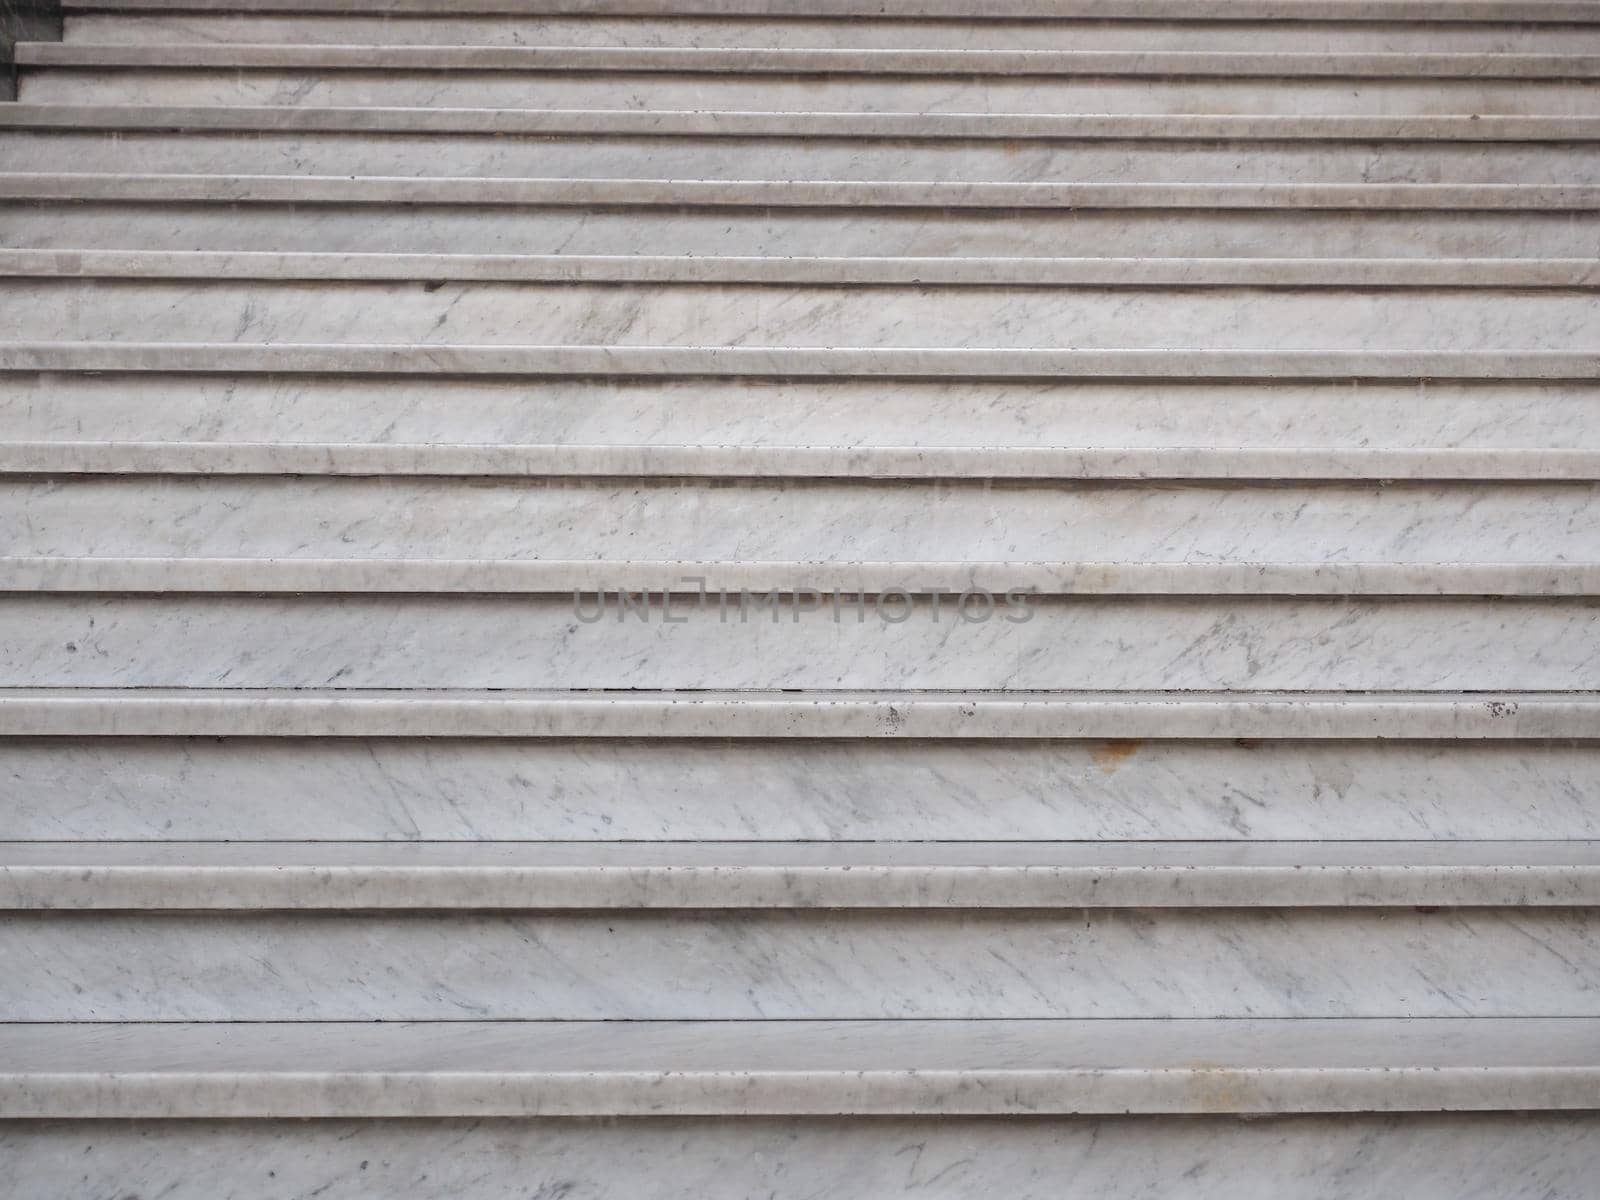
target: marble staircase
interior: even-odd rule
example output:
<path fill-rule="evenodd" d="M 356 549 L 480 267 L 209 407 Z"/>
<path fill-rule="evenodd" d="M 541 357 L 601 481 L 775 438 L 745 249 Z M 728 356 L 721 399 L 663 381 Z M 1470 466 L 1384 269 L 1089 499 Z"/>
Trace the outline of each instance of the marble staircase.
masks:
<path fill-rule="evenodd" d="M 0 104 L 0 1175 L 0 1195 L 23 1197 L 972 1197 L 1590 1197 L 1600 1165 L 1600 4 L 1577 0 L 509 0 L 67 0 L 61 40 L 16 43 L 17 100 Z"/>

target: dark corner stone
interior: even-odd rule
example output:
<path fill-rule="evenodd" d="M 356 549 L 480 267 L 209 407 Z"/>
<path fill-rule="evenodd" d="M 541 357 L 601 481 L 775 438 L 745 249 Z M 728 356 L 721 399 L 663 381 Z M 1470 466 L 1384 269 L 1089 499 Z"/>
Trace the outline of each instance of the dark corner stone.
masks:
<path fill-rule="evenodd" d="M 59 0 L 0 0 L 0 100 L 14 100 L 16 96 L 16 72 L 13 49 L 16 42 L 60 40 L 62 36 L 62 14 Z"/>

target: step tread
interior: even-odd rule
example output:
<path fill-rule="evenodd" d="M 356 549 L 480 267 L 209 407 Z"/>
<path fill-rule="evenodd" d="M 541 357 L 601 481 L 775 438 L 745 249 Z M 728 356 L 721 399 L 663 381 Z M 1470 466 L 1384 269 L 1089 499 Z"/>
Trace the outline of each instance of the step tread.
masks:
<path fill-rule="evenodd" d="M 551 346 L 322 343 L 0 342 L 0 371 L 91 371 L 404 375 L 861 378 L 1006 379 L 1077 378 L 1210 380 L 1409 379 L 1600 380 L 1600 352 L 1537 351 L 1449 352 L 1417 351 L 1148 350 L 1007 348 L 555 345 Z"/>
<path fill-rule="evenodd" d="M 897 113 L 780 111 L 449 108 L 375 106 L 111 105 L 13 102 L 0 106 L 0 128 L 51 129 L 161 130 L 177 134 L 220 130 L 261 131 L 412 133 L 574 134 L 679 137 L 693 136 L 885 139 L 1147 139 L 1159 141 L 1212 140 L 1501 141 L 1590 141 L 1600 139 L 1600 117 L 1477 115 L 1379 116 L 1314 115 Z"/>
<path fill-rule="evenodd" d="M 1261 210 L 1583 212 L 1600 210 L 1600 186 L 1575 184 L 1228 184 L 989 182 L 819 180 L 587 179 L 480 177 L 225 175 L 0 172 L 0 200 L 106 201 L 176 203 L 394 205 L 700 207 L 1013 209 L 1022 210 Z"/>
<path fill-rule="evenodd" d="M 532 842 L 0 843 L 0 911 L 627 909 L 1200 907 L 1443 906 L 1600 906 L 1600 841 L 1546 842 L 1310 842 L 634 843 Z"/>
<path fill-rule="evenodd" d="M 15 49 L 18 66 L 123 69 L 154 68 L 202 71 L 228 68 L 375 71 L 536 71 L 919 76 L 940 75 L 978 76 L 1283 78 L 1588 79 L 1600 77 L 1600 56 L 1529 53 L 1312 53 L 1184 51 L 872 49 L 518 46 L 374 46 L 224 43 L 166 44 L 19 42 Z"/>
<path fill-rule="evenodd" d="M 1052 738 L 1539 739 L 1600 738 L 1600 692 L 1517 693 L 1011 692 L 557 692 L 436 690 L 0 688 L 0 736 L 514 737 L 827 738 Z"/>
<path fill-rule="evenodd" d="M 0 1025 L 0 1114 L 9 1117 L 249 1117 L 887 1113 L 970 1114 L 1382 1111 L 1592 1108 L 1600 1076 L 1600 1018 L 1390 1019 L 1352 1019 L 883 1021 L 292 1023 Z"/>
<path fill-rule="evenodd" d="M 1338 287 L 1600 288 L 1600 263 L 1593 259 L 1456 258 L 1452 259 L 1160 258 L 730 256 L 176 251 L 0 248 L 0 277 L 233 280 L 619 282 L 895 285 L 1191 287 L 1234 286 L 1326 289 Z"/>

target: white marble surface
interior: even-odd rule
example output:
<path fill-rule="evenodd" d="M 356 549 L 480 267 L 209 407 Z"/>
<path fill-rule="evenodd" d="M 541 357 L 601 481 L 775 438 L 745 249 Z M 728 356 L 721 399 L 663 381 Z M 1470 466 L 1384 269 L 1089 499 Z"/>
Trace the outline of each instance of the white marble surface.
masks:
<path fill-rule="evenodd" d="M 749 482 L 730 489 L 704 483 L 514 480 L 487 485 L 407 478 L 129 478 L 0 482 L 0 508 L 13 522 L 10 555 L 142 557 L 454 558 L 465 545 L 479 558 L 587 560 L 724 560 L 734 562 L 948 562 L 954 546 L 972 563 L 1059 562 L 1064 548 L 1079 562 L 1488 563 L 1593 562 L 1600 552 L 1600 529 L 1586 518 L 1595 502 L 1595 485 L 1375 485 L 1363 482 L 1321 486 L 1037 485 L 991 488 L 980 485 Z"/>
<path fill-rule="evenodd" d="M 659 1020 L 974 1019 L 1001 1025 L 1020 1018 L 1490 1018 L 1600 1015 L 1600 910 L 1593 908 L 1469 908 L 1422 912 L 1390 908 L 1082 908 L 1073 909 L 636 911 L 477 914 L 461 912 L 11 913 L 0 916 L 0 952 L 9 966 L 0 986 L 0 1009 L 10 1021 L 134 1021 Z"/>
<path fill-rule="evenodd" d="M 1582 83 L 1547 80 L 1496 81 L 1413 79 L 1092 79 L 827 77 L 561 74 L 389 71 L 347 72 L 286 68 L 241 71 L 231 68 L 86 70 L 35 65 L 22 71 L 17 98 L 28 103 L 403 105 L 446 107 L 536 107 L 769 109 L 1027 113 L 1197 113 L 1414 114 L 1597 115 L 1593 90 Z"/>
<path fill-rule="evenodd" d="M 725 611 L 688 597 L 645 611 L 557 597 L 333 597 L 0 595 L 0 687 L 455 689 L 795 689 L 1139 690 L 1600 691 L 1600 607 L 1588 599 L 1500 600 L 1078 597 L 1007 606 L 1002 596 L 987 619 L 962 619 L 957 598 L 915 601 L 891 593 L 833 613 L 832 600 L 743 604 L 734 592 Z"/>
<path fill-rule="evenodd" d="M 1595 739 L 1600 701 L 1588 692 L 1423 693 L 1145 692 L 944 692 L 754 691 L 720 692 L 490 691 L 192 688 L 0 688 L 0 734 L 15 737 L 320 737 L 799 738 L 1350 739 Z"/>
<path fill-rule="evenodd" d="M 1587 1200 L 1600 1160 L 1596 1119 L 1590 1114 L 1458 1114 L 1255 1118 L 1107 1118 L 742 1119 L 527 1120 L 249 1122 L 8 1122 L 0 1125 L 0 1149 L 17 1177 L 31 1180 L 49 1194 L 121 1200 L 131 1188 L 177 1200 L 391 1200 L 400 1193 L 415 1200 L 526 1200 L 527 1194 L 631 1200 L 644 1193 L 666 1200 L 745 1200 L 752 1195 L 795 1194 L 871 1200 L 900 1195 L 959 1200 L 990 1191 L 1023 1200 L 1059 1200 L 1065 1179 L 1075 1194 L 1115 1200 L 1181 1195 L 1192 1200 L 1275 1200 L 1300 1193 L 1328 1200 L 1385 1200 L 1399 1192 L 1416 1200 Z"/>
<path fill-rule="evenodd" d="M 1420 1116 L 1424 1110 L 1600 1109 L 1595 788 L 1600 728 L 1594 489 L 1594 454 L 1595 307 L 1595 26 L 1467 25 L 1442 18 L 1592 19 L 1590 9 L 1548 1 L 1324 0 L 1316 10 L 1368 23 L 1195 24 L 1193 3 L 1141 0 L 1136 23 L 997 22 L 1081 9 L 997 0 L 981 25 L 831 20 L 864 0 L 769 0 L 766 20 L 727 20 L 740 0 L 699 0 L 702 18 L 531 17 L 513 0 L 484 48 L 449 47 L 494 23 L 409 0 L 371 46 L 336 0 L 292 35 L 274 0 L 192 0 L 207 15 L 163 16 L 159 0 L 106 0 L 155 14 L 95 51 L 95 16 L 66 47 L 25 50 L 25 96 L 103 110 L 10 109 L 0 156 L 0 242 L 51 257 L 0 256 L 0 474 L 0 881 L 0 1118 L 633 1116 L 641 1125 L 418 1126 L 439 1188 L 462 1157 L 498 1186 L 539 1136 L 564 1195 L 638 1186 L 651 1117 L 720 1113 L 746 1122 L 682 1123 L 652 1182 L 677 1163 L 735 1194 L 1027 1189 L 1030 1169 L 1085 1185 L 1084 1162 L 1128 1193 L 1428 1194 L 1581 1192 L 1594 1131 L 1541 1118 Z M 1027 624 L 881 623 L 578 622 L 565 600 L 461 591 L 567 584 L 613 565 L 652 581 L 687 558 L 741 583 L 798 582 L 807 562 L 879 590 L 904 566 L 1104 594 L 1042 601 Z M 209 1149 L 199 1125 L 154 1169 L 124 1137 L 99 1161 L 70 1126 L 0 1122 L 0 1144 L 77 1175 L 64 1188 L 173 1189 Z M 347 1127 L 335 1151 L 310 1123 L 278 1191 L 340 1194 L 392 1174 L 380 1126 Z M 1357 1113 L 1265 1144 L 1211 1121 L 1204 1153 L 1184 1122 L 1046 1126 L 1037 1113 L 1281 1114 Z M 749 1121 L 840 1114 L 1008 1114 L 952 1160 L 962 1127 Z M 1222 473 L 1222 483 L 982 483 L 1048 459 L 1068 475 Z M 215 1194 L 283 1155 L 275 1126 L 212 1127 L 236 1149 Z M 1281 0 L 1207 0 L 1204 16 L 1282 17 Z M 154 133 L 195 118 L 137 105 L 211 105 L 188 135 Z M 916 14 L 962 16 L 967 0 L 917 0 Z M 280 45 L 219 45 L 227 25 Z M 972 1174 L 1007 1146 L 1006 1181 Z"/>
<path fill-rule="evenodd" d="M 1472 142 L 1593 142 L 1600 127 L 1596 117 L 1455 115 L 1140 114 L 1005 114 L 629 109 L 433 108 L 369 106 L 139 105 L 133 106 L 14 102 L 0 109 L 0 127 L 16 129 L 162 129 L 171 132 L 218 130 L 480 134 L 680 135 L 1002 140 L 1156 138 L 1166 142 L 1235 140 Z"/>
<path fill-rule="evenodd" d="M 163 373 L 508 377 L 543 379 L 602 377 L 613 379 L 842 379 L 1148 381 L 1199 382 L 1421 382 L 1439 379 L 1467 382 L 1590 382 L 1600 370 L 1600 354 L 1552 349 L 1466 352 L 1344 349 L 1103 349 L 827 346 L 568 344 L 466 344 L 83 341 L 0 342 L 0 372 Z"/>
<path fill-rule="evenodd" d="M 1385 482 L 1462 481 L 1594 482 L 1600 479 L 1600 450 L 1563 449 L 1228 447 L 1044 447 L 810 446 L 362 443 L 44 441 L 0 443 L 0 473 L 9 475 L 316 476 L 410 476 L 491 478 L 716 479 L 1019 481 L 1225 481 L 1236 484 L 1359 480 Z M 1421 574 L 1415 586 L 1425 593 L 1452 591 L 1447 568 L 1433 588 Z M 1521 594 L 1522 587 L 1474 584 L 1476 594 Z M 1031 567 L 1022 563 L 1014 583 Z M 14 570 L 22 559 L 7 556 Z"/>
<path fill-rule="evenodd" d="M 17 911 L 86 911 L 730 909 L 924 909 L 1483 906 L 1514 907 L 1600 906 L 1600 842 L 1390 842 L 1208 843 L 1158 842 L 776 843 L 464 842 L 0 843 L 0 908 Z"/>
<path fill-rule="evenodd" d="M 1014 78 L 1063 80 L 1136 78 L 1163 82 L 1174 79 L 1273 80 L 1332 79 L 1369 80 L 1579 81 L 1600 76 L 1600 57 L 1580 54 L 1455 52 L 1439 53 L 1417 47 L 1398 54 L 1353 50 L 1276 52 L 1259 48 L 1160 49 L 936 47 L 651 46 L 359 45 L 87 42 L 79 37 L 71 42 L 24 41 L 14 51 L 20 67 L 208 70 L 216 68 L 345 71 L 432 71 L 714 76 L 845 77 L 880 76 L 894 81 L 948 76 L 1000 85 Z"/>
<path fill-rule="evenodd" d="M 1584 0 L 1334 0 L 1334 9 L 1324 0 L 1320 17 L 1348 21 L 1379 21 L 1452 22 L 1482 20 L 1504 22 L 1565 23 L 1586 21 L 1591 17 Z M 1201 15 L 1184 0 L 1068 0 L 998 0 L 983 15 L 985 19 L 1051 19 L 1109 18 L 1190 21 Z M 747 0 L 695 0 L 698 15 L 716 17 L 743 16 L 836 18 L 881 17 L 881 9 L 869 0 L 762 0 L 753 10 Z M 1296 5 L 1286 10 L 1280 0 L 1208 0 L 1202 15 L 1209 20 L 1253 20 L 1275 22 L 1298 19 L 1304 11 Z M 896 12 L 903 18 L 970 19 L 973 14 L 966 0 L 913 0 Z M 186 11 L 243 13 L 283 11 L 284 0 L 189 0 Z M 618 17 L 659 16 L 657 9 L 638 0 L 590 0 L 583 10 L 585 15 Z M 535 11 L 528 0 L 479 0 L 479 12 L 522 18 Z M 160 0 L 106 0 L 95 7 L 103 11 L 130 13 L 165 10 Z M 394 0 L 387 12 L 406 15 L 441 15 L 440 0 Z M 347 0 L 297 0 L 296 12 L 348 14 Z"/>
<path fill-rule="evenodd" d="M 734 210 L 730 211 L 432 208 L 418 212 L 402 206 L 369 209 L 224 203 L 186 206 L 117 200 L 9 205 L 0 228 L 0 245 L 73 249 L 104 247 L 156 250 L 222 249 L 263 251 L 758 255 L 813 255 L 824 245 L 832 255 L 1215 257 L 1592 258 L 1600 244 L 1600 221 L 1591 213 L 1175 210 L 1161 211 L 974 211 Z"/>
<path fill-rule="evenodd" d="M 959 23 L 862 15 L 843 19 L 800 16 L 765 21 L 747 16 L 594 16 L 550 14 L 457 16 L 444 10 L 430 16 L 237 12 L 128 13 L 79 10 L 66 18 L 66 42 L 173 45 L 212 42 L 343 45 L 654 46 L 811 46 L 843 48 L 1193 50 L 1320 52 L 1403 52 L 1600 53 L 1600 34 L 1585 26 L 1545 27 L 1529 24 L 1473 25 L 1319 21 L 1233 23 L 1219 26 L 1203 20 L 1115 21 L 1069 19 Z"/>
<path fill-rule="evenodd" d="M 1600 585 L 1600 563 L 1463 564 L 1194 562 L 1030 562 L 999 563 L 854 561 L 596 560 L 242 559 L 238 558 L 0 557 L 0 593 L 260 594 L 512 596 L 592 596 L 580 610 L 589 623 L 626 623 L 607 613 L 594 593 L 632 593 L 616 607 L 647 623 L 651 604 L 639 594 L 653 594 L 657 621 L 676 623 L 685 596 L 718 612 L 718 622 L 759 620 L 794 623 L 818 607 L 811 593 L 821 594 L 828 618 L 841 617 L 865 624 L 869 610 L 890 624 L 905 619 L 910 596 L 926 597 L 930 620 L 964 612 L 963 622 L 985 620 L 990 601 L 975 593 L 984 588 L 992 594 L 995 614 L 1029 620 L 1028 597 L 1246 597 L 1479 598 L 1588 598 Z M 804 597 L 774 618 L 772 589 Z"/>
<path fill-rule="evenodd" d="M 1466 451 L 1600 449 L 1600 385 L 1581 383 L 1165 383 L 707 380 L 671 381 L 398 379 L 0 374 L 0 445 L 33 442 L 183 443 L 282 446 L 341 444 L 415 447 L 577 445 L 796 447 L 997 447 L 1172 448 L 1211 452 L 1278 447 L 1373 453 L 1444 448 Z"/>
<path fill-rule="evenodd" d="M 10 839 L 340 840 L 654 840 L 1055 839 L 1520 839 L 1539 841 L 1600 838 L 1600 818 L 1589 798 L 1600 788 L 1600 756 L 1591 745 L 1503 742 L 962 741 L 758 742 L 381 739 L 7 739 L 0 740 L 0 832 Z"/>
<path fill-rule="evenodd" d="M 989 287 L 998 284 L 1034 287 L 1246 287 L 1314 289 L 1356 288 L 1592 289 L 1600 285 L 1600 266 L 1587 259 L 1456 259 L 1423 262 L 1416 259 L 1125 258 L 951 257 L 938 258 L 603 255 L 280 254 L 268 252 L 128 251 L 102 250 L 0 250 L 0 276 L 26 278 L 304 280 L 694 284 Z"/>
<path fill-rule="evenodd" d="M 1596 183 L 1600 178 L 1591 145 L 1420 142 L 1316 143 L 1154 143 L 1146 141 L 1031 142 L 935 141 L 635 137 L 631 138 L 385 135 L 284 133 L 246 134 L 99 132 L 12 134 L 0 143 L 0 170 L 30 172 L 122 172 L 143 173 L 573 177 L 710 179 L 789 178 L 887 180 L 1063 181 L 1327 183 Z"/>
<path fill-rule="evenodd" d="M 1513 304 L 1494 292 L 1408 292 L 1115 289 L 899 287 L 895 289 L 661 284 L 632 288 L 583 283 L 542 284 L 382 282 L 259 283 L 19 279 L 0 292 L 0 318 L 11 342 L 58 341 L 537 345 L 1163 349 L 1390 352 L 1592 351 L 1600 342 L 1600 304 L 1585 292 L 1520 294 Z"/>
<path fill-rule="evenodd" d="M 703 483 L 584 481 L 502 481 L 484 487 L 453 479 L 126 478 L 0 482 L 0 507 L 13 533 L 5 549 L 15 556 L 453 558 L 469 545 L 474 557 L 510 559 L 945 562 L 955 556 L 970 562 L 1060 561 L 1065 548 L 1080 562 L 1582 562 L 1600 559 L 1600 526 L 1591 521 L 1596 485 L 1370 484 L 1271 487 L 1085 484 L 1017 486 L 751 482 L 732 488 Z"/>
<path fill-rule="evenodd" d="M 0 1077 L 0 1113 L 33 1117 L 405 1116 L 763 1114 L 1237 1113 L 1591 1108 L 1600 1079 L 1595 1020 L 1339 1022 L 1196 1022 L 766 1023 L 725 1026 L 627 1024 L 261 1025 L 65 1026 L 0 1029 L 0 1051 L 11 1069 Z"/>
<path fill-rule="evenodd" d="M 898 181 L 751 179 L 729 180 L 332 176 L 49 173 L 0 173 L 0 197 L 8 201 L 302 204 L 359 206 L 389 204 L 468 207 L 605 207 L 646 210 L 686 208 L 990 210 L 1047 211 L 1062 209 L 1250 212 L 1312 210 L 1343 212 L 1586 212 L 1595 209 L 1597 188 L 1591 185 L 1379 183 L 1304 185 L 1299 184 Z"/>

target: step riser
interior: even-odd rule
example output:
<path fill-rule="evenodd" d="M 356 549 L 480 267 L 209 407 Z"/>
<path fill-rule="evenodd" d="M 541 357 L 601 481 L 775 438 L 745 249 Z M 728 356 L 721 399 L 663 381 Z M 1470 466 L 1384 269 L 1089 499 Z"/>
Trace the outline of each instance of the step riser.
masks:
<path fill-rule="evenodd" d="M 942 562 L 953 544 L 972 562 L 1084 561 L 1403 562 L 1589 562 L 1600 560 L 1600 531 L 1586 517 L 1596 498 L 1593 485 L 1351 485 L 1259 487 L 1074 485 L 1009 487 L 750 483 L 731 488 L 708 485 L 506 482 L 483 487 L 457 480 L 125 479 L 0 483 L 0 506 L 15 532 L 6 549 L 13 555 L 458 559 L 467 546 L 474 558 L 605 560 L 851 561 Z"/>
<path fill-rule="evenodd" d="M 1211 843 L 1207 842 L 723 843 L 300 843 L 0 843 L 0 908 L 21 913 L 435 913 L 503 912 L 881 910 L 937 912 L 1095 909 L 1558 908 L 1600 908 L 1600 842 L 1473 842 Z"/>
<path fill-rule="evenodd" d="M 1321 22 L 1309 23 L 1232 22 L 1221 27 L 1206 22 L 1144 21 L 1128 23 L 1062 20 L 1015 22 L 789 18 L 778 22 L 749 16 L 736 18 L 532 16 L 519 18 L 294 15 L 285 17 L 222 14 L 140 15 L 83 13 L 66 18 L 67 43 L 157 45 L 216 42 L 305 45 L 643 46 L 876 48 L 1038 50 L 1143 50 L 1312 53 L 1385 52 L 1454 52 L 1579 54 L 1600 52 L 1600 32 L 1587 25 L 1545 27 L 1483 24 L 1471 26 Z"/>
<path fill-rule="evenodd" d="M 284 380 L 171 376 L 0 376 L 0 442 L 140 442 L 502 445 L 634 445 L 646 437 L 656 446 L 739 445 L 1189 447 L 1304 446 L 1600 449 L 1600 390 L 1586 385 L 1212 385 L 908 383 L 899 381 L 816 383 L 706 381 L 623 384 L 581 380 L 478 383 L 460 380 Z"/>
<path fill-rule="evenodd" d="M 1052 1193 L 1041 1181 L 1071 1177 L 1086 1193 L 1109 1200 L 1180 1194 L 1192 1200 L 1269 1200 L 1301 1189 L 1330 1199 L 1362 1196 L 1351 1180 L 1374 1177 L 1414 1200 L 1501 1200 L 1522 1188 L 1549 1195 L 1578 1195 L 1600 1169 L 1599 1117 L 1519 1113 L 1281 1118 L 1268 1123 L 1216 1117 L 986 1120 L 885 1118 L 784 1120 L 485 1121 L 13 1122 L 0 1126 L 0 1152 L 45 1195 L 138 1193 L 176 1200 L 211 1200 L 235 1179 L 243 1189 L 269 1178 L 288 1196 L 322 1190 L 332 1200 L 402 1193 L 414 1200 L 524 1200 L 529 1191 L 571 1189 L 576 1195 L 652 1195 L 667 1200 L 741 1200 L 781 1192 L 800 1177 L 825 1194 L 868 1197 L 911 1191 L 943 1200 L 990 1190 L 1023 1200 L 1041 1200 Z"/>
<path fill-rule="evenodd" d="M 23 172 L 258 174 L 575 178 L 954 180 L 1025 182 L 1093 178 L 1108 181 L 1192 183 L 1455 183 L 1600 184 L 1600 166 L 1589 146 L 1446 143 L 1332 143 L 1310 146 L 1276 143 L 1184 146 L 1131 141 L 897 143 L 879 140 L 628 138 L 456 138 L 325 134 L 173 135 L 97 132 L 14 134 L 0 142 L 0 170 Z"/>
<path fill-rule="evenodd" d="M 1600 785 L 1600 757 L 1592 748 L 1535 744 L 1307 742 L 918 742 L 701 743 L 668 741 L 285 740 L 152 738 L 95 741 L 0 739 L 0 777 L 9 781 L 5 825 L 14 838 L 50 840 L 291 840 L 302 839 L 463 840 L 807 840 L 1260 839 L 1574 839 L 1600 836 L 1600 822 L 1587 800 Z"/>
<path fill-rule="evenodd" d="M 1513 307 L 1495 292 L 1402 293 L 1137 290 L 1103 289 L 828 288 L 663 284 L 640 288 L 587 284 L 268 283 L 258 284 L 63 280 L 12 280 L 0 295 L 0 322 L 13 340 L 589 345 L 603 329 L 612 345 L 710 345 L 936 347 L 1053 347 L 1491 351 L 1496 349 L 1589 351 L 1600 344 L 1600 306 L 1585 292 L 1521 296 Z"/>
<path fill-rule="evenodd" d="M 1593 258 L 1600 247 L 1600 222 L 1590 213 L 1368 213 L 1252 211 L 1083 212 L 1077 213 L 828 212 L 793 210 L 675 212 L 434 207 L 419 213 L 372 207 L 123 203 L 61 203 L 0 205 L 0 242 L 8 246 L 77 249 L 195 250 L 488 253 L 815 255 L 823 246 L 833 256 L 1302 257 L 1448 257 Z"/>
<path fill-rule="evenodd" d="M 1003 77 L 875 80 L 818 77 L 802 81 L 776 76 L 760 77 L 374 71 L 192 69 L 188 70 L 27 67 L 19 80 L 18 98 L 29 103 L 360 105 L 543 108 L 856 110 L 919 113 L 1256 113 L 1414 115 L 1484 114 L 1567 116 L 1596 116 L 1592 85 L 1543 80 L 1499 83 L 1452 79 L 1224 80 L 1125 79 L 1068 81 Z"/>
<path fill-rule="evenodd" d="M 1596 1015 L 1600 973 L 1594 950 L 1600 927 L 1596 910 L 1461 910 L 1424 913 L 1401 910 L 1095 910 L 1065 914 L 1020 913 L 906 914 L 636 914 L 481 916 L 9 916 L 0 922 L 0 945 L 11 968 L 0 989 L 11 1020 L 280 1020 L 621 1019 L 650 1020 L 1274 1017 Z"/>
<path fill-rule="evenodd" d="M 1009 608 L 1001 599 L 987 620 L 983 603 L 970 603 L 971 624 L 958 617 L 956 600 L 910 607 L 897 598 L 865 603 L 862 623 L 847 600 L 836 623 L 829 607 L 730 603 L 726 619 L 691 602 L 649 614 L 573 601 L 560 599 L 252 598 L 6 598 L 0 606 L 0 685 L 15 687 L 194 687 L 799 689 L 1096 689 L 1600 690 L 1600 607 L 1588 601 L 1072 600 Z"/>

